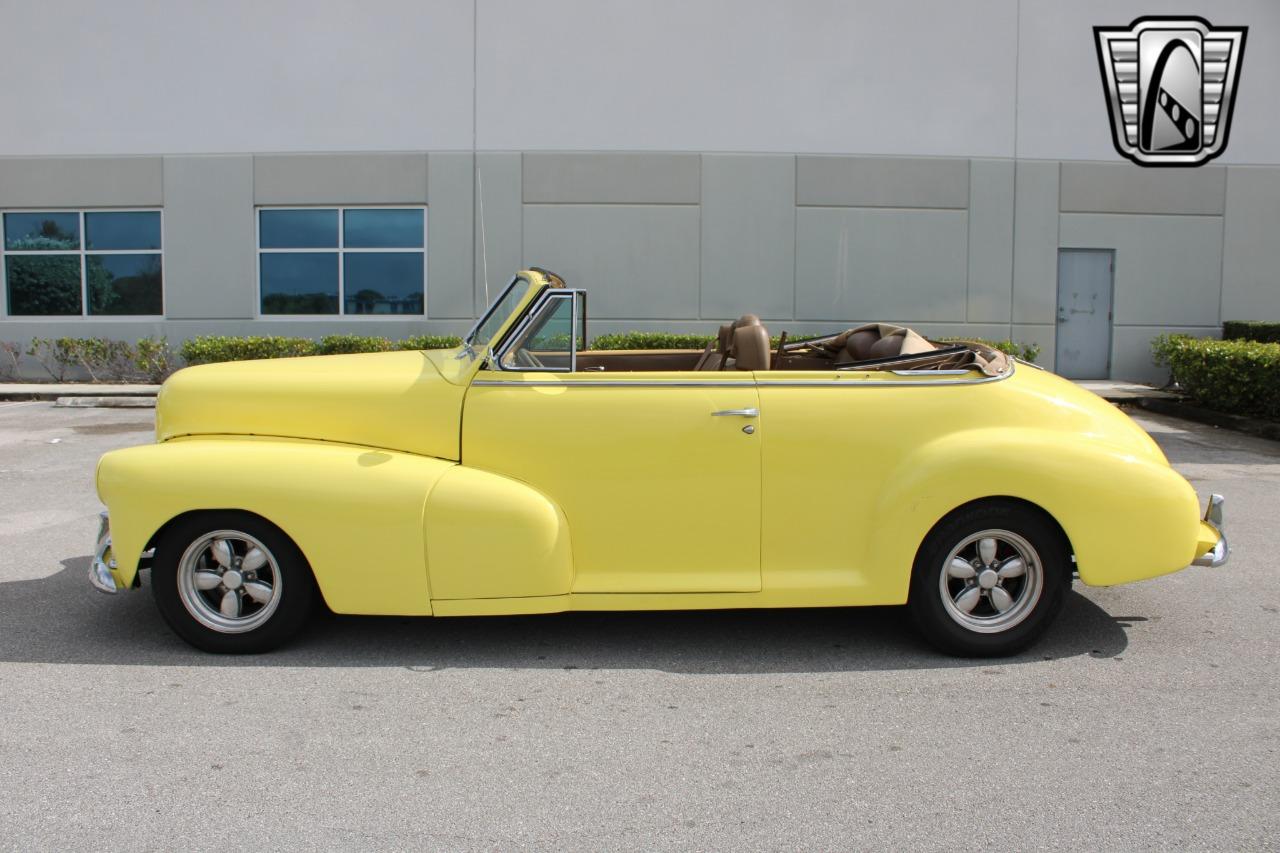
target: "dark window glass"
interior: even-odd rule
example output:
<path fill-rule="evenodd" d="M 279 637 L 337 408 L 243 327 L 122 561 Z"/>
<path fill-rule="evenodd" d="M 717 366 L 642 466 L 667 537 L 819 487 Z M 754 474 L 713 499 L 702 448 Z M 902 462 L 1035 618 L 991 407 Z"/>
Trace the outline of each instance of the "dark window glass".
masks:
<path fill-rule="evenodd" d="M 344 254 L 344 276 L 345 314 L 422 314 L 424 302 L 424 256 L 420 253 L 385 253 L 364 252 Z"/>
<path fill-rule="evenodd" d="M 157 250 L 161 248 L 161 225 L 159 212 L 103 212 L 85 214 L 86 248 L 101 250 Z"/>
<path fill-rule="evenodd" d="M 260 248 L 336 248 L 338 244 L 338 211 L 334 209 L 308 209 L 304 210 L 260 210 Z"/>
<path fill-rule="evenodd" d="M 32 256 L 10 256 L 5 259 L 9 315 L 81 315 L 81 281 L 79 256 L 36 255 Z"/>
<path fill-rule="evenodd" d="M 338 255 L 334 253 L 308 253 L 264 253 L 260 255 L 262 314 L 338 314 Z"/>
<path fill-rule="evenodd" d="M 162 267 L 161 256 L 157 254 L 131 254 L 127 255 L 88 255 L 86 270 L 89 307 L 88 313 L 92 315 L 159 315 L 163 313 L 162 298 Z"/>
<path fill-rule="evenodd" d="M 5 249 L 22 251 L 79 249 L 79 214 L 74 212 L 38 212 L 34 213 L 4 213 Z"/>
<path fill-rule="evenodd" d="M 354 248 L 422 248 L 424 244 L 424 224 L 423 211 L 419 209 L 344 210 L 344 246 Z"/>

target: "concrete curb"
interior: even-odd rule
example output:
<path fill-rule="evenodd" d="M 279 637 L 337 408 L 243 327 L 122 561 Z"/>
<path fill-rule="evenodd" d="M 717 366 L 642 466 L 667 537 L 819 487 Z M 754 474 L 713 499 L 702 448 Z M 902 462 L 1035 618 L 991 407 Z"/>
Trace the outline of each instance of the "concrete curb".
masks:
<path fill-rule="evenodd" d="M 19 401 L 46 400 L 53 401 L 63 397 L 76 397 L 81 396 L 105 398 L 110 397 L 155 397 L 159 390 L 160 385 L 130 384 L 111 385 L 107 384 L 79 383 L 0 383 L 0 400 Z"/>
<path fill-rule="evenodd" d="M 156 397 L 150 396 L 65 396 L 56 398 L 53 407 L 98 408 L 156 408 Z"/>
<path fill-rule="evenodd" d="M 1204 408 L 1184 401 L 1159 398 L 1139 398 L 1125 401 L 1152 412 L 1193 421 L 1204 424 L 1233 430 L 1275 441 L 1280 441 L 1280 423 L 1243 416 L 1224 413 Z"/>

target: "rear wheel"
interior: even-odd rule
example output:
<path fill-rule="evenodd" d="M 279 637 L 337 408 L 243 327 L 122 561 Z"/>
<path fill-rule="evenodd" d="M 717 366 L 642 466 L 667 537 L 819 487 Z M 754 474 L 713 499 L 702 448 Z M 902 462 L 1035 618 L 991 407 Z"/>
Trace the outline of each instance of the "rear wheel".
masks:
<path fill-rule="evenodd" d="M 266 651 L 289 639 L 302 627 L 312 605 L 314 586 L 309 566 L 296 545 L 278 529 L 257 516 L 236 512 L 213 512 L 194 515 L 176 522 L 157 542 L 152 569 L 152 589 L 161 614 L 176 633 L 193 646 L 214 653 L 252 653 Z"/>
<path fill-rule="evenodd" d="M 930 532 L 917 554 L 908 604 L 916 624 L 928 640 L 942 651 L 961 656 L 996 656 L 1012 654 L 1032 644 L 1048 627 L 1061 608 L 1070 582 L 1069 548 L 1057 526 L 1040 511 L 1018 502 L 994 500 L 965 507 L 944 519 Z"/>

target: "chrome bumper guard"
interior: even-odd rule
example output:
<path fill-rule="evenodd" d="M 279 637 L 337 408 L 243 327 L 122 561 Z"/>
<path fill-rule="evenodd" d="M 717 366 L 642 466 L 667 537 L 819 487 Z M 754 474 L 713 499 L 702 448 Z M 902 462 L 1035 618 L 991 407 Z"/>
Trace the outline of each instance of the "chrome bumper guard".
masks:
<path fill-rule="evenodd" d="M 100 513 L 100 525 L 93 559 L 90 567 L 89 578 L 92 585 L 102 593 L 115 594 L 119 589 L 111 570 L 117 566 L 112 553 L 108 513 L 104 511 Z"/>
<path fill-rule="evenodd" d="M 1224 500 L 1223 496 L 1218 494 L 1212 494 L 1209 499 L 1203 520 L 1217 531 L 1219 539 L 1210 550 L 1193 562 L 1194 566 L 1219 567 L 1226 564 L 1230 557 L 1230 548 L 1224 532 L 1224 514 L 1223 510 Z"/>

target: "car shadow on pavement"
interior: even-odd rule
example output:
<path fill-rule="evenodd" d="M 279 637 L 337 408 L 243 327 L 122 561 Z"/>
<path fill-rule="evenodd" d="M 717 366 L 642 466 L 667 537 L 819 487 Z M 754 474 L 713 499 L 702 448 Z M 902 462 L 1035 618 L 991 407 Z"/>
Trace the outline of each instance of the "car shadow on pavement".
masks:
<path fill-rule="evenodd" d="M 856 671 L 992 666 L 992 661 L 949 658 L 934 651 L 915 633 L 904 607 L 657 612 L 579 613 L 509 617 L 406 618 L 317 615 L 294 642 L 274 652 L 255 656 L 217 656 L 196 651 L 177 638 L 161 619 L 148 588 L 106 597 L 87 584 L 88 556 L 63 560 L 64 569 L 49 577 L 0 584 L 0 661 L 80 664 L 210 666 L 393 666 L 429 670 L 462 668 L 557 669 L 647 669 L 694 674 Z M 1029 651 L 998 663 L 1014 664 L 1085 655 L 1106 659 L 1121 654 L 1127 646 L 1126 626 L 1142 617 L 1114 617 L 1074 591 L 1050 632 Z"/>

